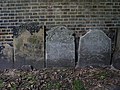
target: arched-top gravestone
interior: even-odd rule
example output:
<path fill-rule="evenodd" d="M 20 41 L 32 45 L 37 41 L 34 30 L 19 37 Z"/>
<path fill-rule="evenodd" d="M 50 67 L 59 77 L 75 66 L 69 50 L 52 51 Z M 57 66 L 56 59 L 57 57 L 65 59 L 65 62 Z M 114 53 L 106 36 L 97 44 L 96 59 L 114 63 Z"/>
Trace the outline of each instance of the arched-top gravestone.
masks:
<path fill-rule="evenodd" d="M 79 54 L 78 56 L 79 58 L 77 66 L 78 67 L 94 66 L 98 66 L 102 67 L 103 66 L 110 65 L 111 53 L 111 40 L 103 31 L 99 30 L 90 30 L 89 32 L 80 38 L 79 51 L 78 50 Z"/>
<path fill-rule="evenodd" d="M 44 28 L 42 27 L 37 30 L 38 31 L 35 30 L 34 29 L 32 33 L 31 31 L 26 29 L 27 28 L 23 28 L 19 29 L 19 33 L 17 33 L 17 36 L 14 36 L 14 45 L 15 51 L 14 49 L 15 55 L 14 64 L 15 68 L 20 68 L 24 65 L 30 65 L 37 69 L 45 67 L 44 66 Z"/>
<path fill-rule="evenodd" d="M 62 26 L 57 26 L 59 27 L 55 27 L 50 30 L 47 32 L 46 45 L 46 63 L 47 65 L 45 66 L 50 67 L 74 67 L 75 65 L 75 52 L 74 37 L 71 35 L 73 35 L 73 31 L 68 30 L 66 27 Z"/>

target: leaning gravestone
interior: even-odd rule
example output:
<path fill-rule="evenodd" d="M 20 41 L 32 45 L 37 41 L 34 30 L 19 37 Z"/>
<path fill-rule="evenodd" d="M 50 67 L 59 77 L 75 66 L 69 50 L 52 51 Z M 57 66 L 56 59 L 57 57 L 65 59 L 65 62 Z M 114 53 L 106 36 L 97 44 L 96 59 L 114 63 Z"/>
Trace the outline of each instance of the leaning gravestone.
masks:
<path fill-rule="evenodd" d="M 14 37 L 14 45 L 15 49 L 14 51 L 15 55 L 14 64 L 15 68 L 20 68 L 25 65 L 29 65 L 28 66 L 30 65 L 37 69 L 45 67 L 44 66 L 44 28 L 40 28 L 38 32 L 36 32 L 32 33 L 24 28 L 24 30 L 21 30 L 18 34 L 18 36 Z"/>
<path fill-rule="evenodd" d="M 0 69 L 8 69 L 13 68 L 13 45 L 12 44 L 2 43 L 0 46 Z"/>
<path fill-rule="evenodd" d="M 75 65 L 75 48 L 74 41 L 74 37 L 72 36 L 73 32 L 69 30 L 65 27 L 63 26 L 58 26 L 60 27 L 55 27 L 50 30 L 47 32 L 46 47 L 46 63 L 47 65 L 45 66 L 50 67 L 74 67 Z"/>
<path fill-rule="evenodd" d="M 90 30 L 89 32 L 80 38 L 80 42 L 78 43 L 80 43 L 79 48 L 79 54 L 78 56 L 79 58 L 77 66 L 78 67 L 94 66 L 96 67 L 97 66 L 101 66 L 99 67 L 110 65 L 111 55 L 111 41 L 110 39 L 103 31 L 99 30 Z"/>

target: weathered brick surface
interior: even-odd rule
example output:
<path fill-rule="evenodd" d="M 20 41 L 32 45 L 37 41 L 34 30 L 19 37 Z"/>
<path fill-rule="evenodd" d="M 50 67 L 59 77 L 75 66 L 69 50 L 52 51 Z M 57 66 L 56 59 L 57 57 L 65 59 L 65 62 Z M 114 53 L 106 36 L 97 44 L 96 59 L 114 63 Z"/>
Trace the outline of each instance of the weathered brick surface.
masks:
<path fill-rule="evenodd" d="M 11 34 L 13 26 L 18 26 L 23 23 L 36 22 L 42 23 L 43 24 L 47 26 L 47 28 L 50 28 L 54 26 L 63 25 L 67 27 L 71 30 L 76 30 L 76 33 L 79 33 L 79 30 L 86 30 L 92 28 L 96 29 L 109 30 L 116 30 L 120 28 L 120 0 L 0 0 L 0 34 L 5 33 L 5 35 L 1 35 L 0 38 L 0 40 L 6 40 L 6 37 L 7 39 L 9 34 L 11 39 L 12 38 L 12 34 Z"/>

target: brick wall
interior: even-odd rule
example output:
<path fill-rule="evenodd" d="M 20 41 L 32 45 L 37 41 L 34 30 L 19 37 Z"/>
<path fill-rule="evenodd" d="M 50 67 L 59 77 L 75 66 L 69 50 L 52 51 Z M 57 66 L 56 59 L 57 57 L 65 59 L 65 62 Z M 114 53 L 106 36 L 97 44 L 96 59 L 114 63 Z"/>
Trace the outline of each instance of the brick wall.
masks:
<path fill-rule="evenodd" d="M 120 29 L 120 0 L 0 0 L 0 41 L 12 41 L 12 28 L 20 25 L 24 23 L 37 22 L 40 24 L 45 24 L 48 29 L 54 26 L 62 25 L 66 26 L 71 30 L 75 30 L 77 34 L 81 30 L 87 30 L 91 28 L 94 29 L 101 29 L 107 31 L 111 30 L 112 31 Z"/>

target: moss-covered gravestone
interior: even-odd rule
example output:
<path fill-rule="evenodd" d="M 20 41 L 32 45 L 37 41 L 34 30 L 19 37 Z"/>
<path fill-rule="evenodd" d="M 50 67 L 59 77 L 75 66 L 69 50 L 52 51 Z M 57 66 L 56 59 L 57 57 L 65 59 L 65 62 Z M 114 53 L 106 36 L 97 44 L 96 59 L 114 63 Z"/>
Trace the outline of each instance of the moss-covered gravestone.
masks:
<path fill-rule="evenodd" d="M 79 54 L 78 57 L 79 59 L 77 65 L 77 67 L 81 67 L 92 66 L 99 67 L 97 66 L 103 67 L 109 65 L 110 65 L 111 55 L 111 39 L 101 30 L 90 30 L 90 31 L 85 34 L 85 35 L 80 38 L 79 45 L 79 52 L 78 50 Z"/>
<path fill-rule="evenodd" d="M 13 68 L 13 45 L 11 44 L 5 43 L 1 43 L 0 46 L 0 69 L 8 69 Z"/>
<path fill-rule="evenodd" d="M 32 33 L 28 30 L 24 28 L 23 27 L 21 31 L 19 28 L 19 33 L 16 34 L 18 35 L 14 37 L 14 49 L 15 47 L 14 51 L 15 55 L 13 56 L 15 56 L 14 60 L 14 64 L 15 68 L 20 68 L 24 65 L 30 65 L 37 69 L 45 67 L 44 66 L 44 29 L 43 27 L 41 28 L 37 31 L 35 31 Z"/>
<path fill-rule="evenodd" d="M 72 36 L 73 34 L 74 33 L 66 28 L 67 27 L 61 26 L 57 26 L 59 27 L 55 27 L 48 31 L 47 30 L 46 46 L 46 63 L 47 65 L 45 66 L 50 67 L 74 67 L 75 65 L 75 52 L 74 37 Z"/>

